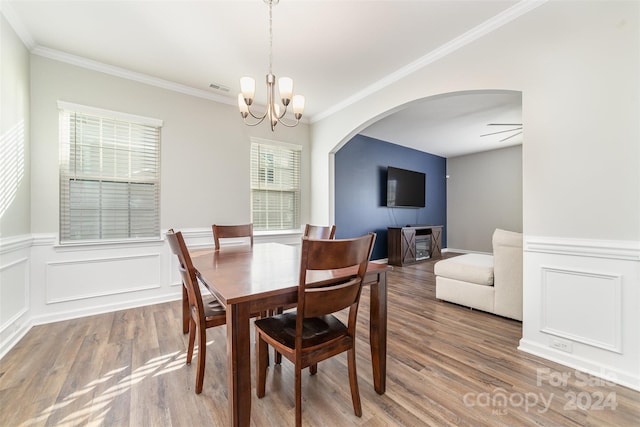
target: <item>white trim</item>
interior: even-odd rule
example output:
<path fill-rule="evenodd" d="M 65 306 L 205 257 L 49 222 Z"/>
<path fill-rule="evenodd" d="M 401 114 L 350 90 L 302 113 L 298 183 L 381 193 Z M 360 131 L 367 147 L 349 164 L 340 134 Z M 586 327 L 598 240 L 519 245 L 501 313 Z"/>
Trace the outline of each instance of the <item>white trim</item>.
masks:
<path fill-rule="evenodd" d="M 25 257 L 23 257 L 7 264 L 0 265 L 0 272 L 2 272 L 4 270 L 22 263 L 27 263 L 29 262 L 29 258 Z"/>
<path fill-rule="evenodd" d="M 326 110 L 304 120 L 302 122 L 315 123 L 339 111 L 427 66 L 490 33 L 547 2 L 549 0 L 522 0 L 511 7 L 472 29 L 385 77 L 370 85 Z M 233 97 L 220 95 L 203 90 L 140 73 L 92 60 L 42 46 L 36 45 L 28 32 L 15 13 L 10 13 L 11 17 L 9 21 L 16 32 L 32 54 L 92 70 L 184 94 L 210 100 L 228 105 L 237 106 L 237 99 Z"/>
<path fill-rule="evenodd" d="M 440 250 L 442 251 L 440 252 L 445 253 L 449 252 L 451 253 L 472 254 L 476 254 L 493 255 L 493 252 L 489 252 L 473 251 L 469 250 L 452 248 L 444 248 Z"/>
<path fill-rule="evenodd" d="M 155 127 L 163 127 L 163 120 L 159 119 L 136 115 L 128 113 L 79 104 L 58 100 L 57 104 L 59 109 L 72 112 L 76 112 L 89 115 L 121 121 L 122 121 Z"/>
<path fill-rule="evenodd" d="M 2 333 L 14 324 L 16 321 L 29 312 L 29 308 L 28 307 L 24 307 L 5 322 L 4 324 L 0 326 L 0 334 Z"/>
<path fill-rule="evenodd" d="M 32 246 L 55 246 L 58 240 L 57 234 L 34 234 L 30 237 L 32 237 Z"/>
<path fill-rule="evenodd" d="M 0 255 L 22 249 L 29 249 L 33 244 L 33 240 L 32 236 L 28 235 L 21 235 L 19 236 L 13 236 L 4 238 L 0 238 Z"/>
<path fill-rule="evenodd" d="M 610 241 L 583 239 L 561 238 L 529 236 L 524 236 L 524 251 L 552 254 L 569 255 L 584 257 L 606 258 L 627 261 L 640 261 L 640 242 L 634 241 Z"/>
<path fill-rule="evenodd" d="M 518 350 L 537 356 L 542 358 L 580 371 L 635 390 L 640 392 L 640 380 L 624 371 L 618 369 L 614 366 L 609 365 L 605 366 L 602 364 L 582 357 L 552 349 L 537 342 L 522 338 L 519 343 Z"/>
<path fill-rule="evenodd" d="M 24 24 L 8 1 L 0 1 L 0 11 L 5 17 L 14 31 L 27 48 L 28 50 L 32 50 L 35 47 L 35 43 L 31 35 L 27 29 Z"/>
<path fill-rule="evenodd" d="M 548 0 L 522 0 L 511 7 L 472 29 L 439 47 L 413 62 L 390 74 L 340 102 L 325 111 L 315 115 L 311 118 L 310 122 L 315 123 L 373 94 L 448 55 L 490 33 L 519 17 L 544 4 Z"/>
<path fill-rule="evenodd" d="M 95 71 L 157 87 L 188 95 L 206 99 L 230 105 L 237 106 L 237 98 L 228 97 L 215 94 L 199 89 L 140 73 L 85 58 L 42 46 L 36 46 L 31 49 L 31 53 L 40 56 Z"/>
<path fill-rule="evenodd" d="M 31 319 L 27 319 L 29 320 L 22 325 L 13 333 L 8 337 L 0 342 L 0 360 L 16 345 L 17 345 L 22 338 L 29 332 L 33 325 Z"/>

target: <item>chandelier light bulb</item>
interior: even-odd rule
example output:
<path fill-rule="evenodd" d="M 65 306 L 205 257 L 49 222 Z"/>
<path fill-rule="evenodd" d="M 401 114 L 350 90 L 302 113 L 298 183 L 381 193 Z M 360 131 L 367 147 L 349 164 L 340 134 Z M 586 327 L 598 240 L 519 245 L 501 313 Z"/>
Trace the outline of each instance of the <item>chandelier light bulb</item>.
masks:
<path fill-rule="evenodd" d="M 293 96 L 293 105 L 292 103 L 294 115 L 298 121 L 300 119 L 304 110 L 305 103 L 305 99 L 304 96 L 300 95 L 297 95 Z"/>
<path fill-rule="evenodd" d="M 282 103 L 286 106 L 289 104 L 293 95 L 293 80 L 288 77 L 281 77 L 278 82 L 279 82 L 279 90 Z"/>
<path fill-rule="evenodd" d="M 255 80 L 251 77 L 245 77 L 247 76 L 241 78 L 240 83 L 242 95 L 245 100 L 246 105 L 251 105 L 255 95 Z"/>

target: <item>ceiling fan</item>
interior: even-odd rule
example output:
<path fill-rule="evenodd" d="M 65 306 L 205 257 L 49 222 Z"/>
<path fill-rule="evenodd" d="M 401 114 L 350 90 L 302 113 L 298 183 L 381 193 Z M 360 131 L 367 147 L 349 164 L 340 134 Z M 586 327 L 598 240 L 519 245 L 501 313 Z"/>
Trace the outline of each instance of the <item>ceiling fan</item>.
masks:
<path fill-rule="evenodd" d="M 490 123 L 486 126 L 498 126 L 509 127 L 509 128 L 498 131 L 480 135 L 482 137 L 499 134 L 507 134 L 507 136 L 498 142 L 502 142 L 521 134 L 523 127 L 522 123 Z"/>

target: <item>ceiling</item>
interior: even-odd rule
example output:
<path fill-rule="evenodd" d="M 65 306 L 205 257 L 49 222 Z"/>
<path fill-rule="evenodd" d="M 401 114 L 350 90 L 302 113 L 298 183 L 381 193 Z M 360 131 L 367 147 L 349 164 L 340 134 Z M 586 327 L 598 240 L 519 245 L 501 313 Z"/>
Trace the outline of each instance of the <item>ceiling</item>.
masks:
<path fill-rule="evenodd" d="M 2 0 L 2 11 L 31 52 L 77 63 L 104 64 L 114 69 L 122 69 L 197 95 L 235 105 L 241 75 L 256 77 L 256 102 L 266 99 L 263 77 L 268 72 L 268 7 L 260 0 L 134 1 Z M 401 75 L 443 48 L 472 34 L 483 34 L 495 27 L 523 4 L 513 0 L 381 0 L 281 0 L 273 9 L 273 72 L 277 77 L 287 75 L 295 80 L 294 92 L 306 95 L 305 118 L 311 122 L 318 120 L 393 81 L 393 76 Z M 500 142 L 507 134 L 480 136 L 499 130 L 487 123 L 521 123 L 521 93 L 488 91 L 454 94 L 415 102 L 371 125 L 362 134 L 446 157 L 493 149 L 521 143 L 521 135 Z M 229 89 L 225 91 L 209 88 L 212 83 Z"/>

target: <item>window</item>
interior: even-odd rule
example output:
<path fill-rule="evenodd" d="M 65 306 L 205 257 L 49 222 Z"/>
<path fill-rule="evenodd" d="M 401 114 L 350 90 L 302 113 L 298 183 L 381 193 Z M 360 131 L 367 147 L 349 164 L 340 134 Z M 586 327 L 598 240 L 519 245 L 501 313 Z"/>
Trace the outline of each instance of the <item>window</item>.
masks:
<path fill-rule="evenodd" d="M 60 243 L 86 241 L 118 241 L 160 237 L 159 201 L 160 189 L 160 131 L 162 121 L 89 107 L 59 102 L 60 114 Z"/>
<path fill-rule="evenodd" d="M 254 139 L 251 148 L 251 196 L 252 220 L 255 230 L 277 230 L 298 229 L 300 225 L 300 174 L 301 146 Z"/>

